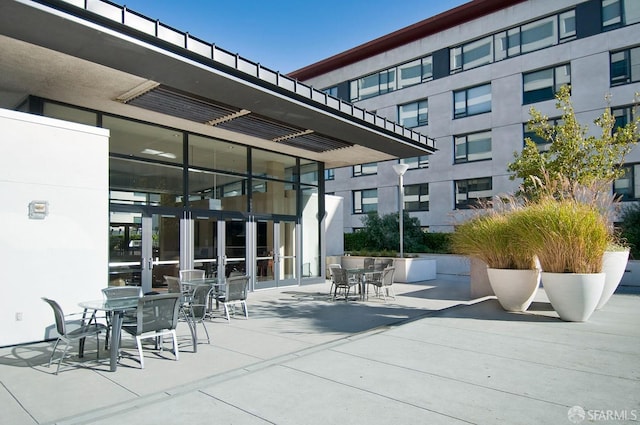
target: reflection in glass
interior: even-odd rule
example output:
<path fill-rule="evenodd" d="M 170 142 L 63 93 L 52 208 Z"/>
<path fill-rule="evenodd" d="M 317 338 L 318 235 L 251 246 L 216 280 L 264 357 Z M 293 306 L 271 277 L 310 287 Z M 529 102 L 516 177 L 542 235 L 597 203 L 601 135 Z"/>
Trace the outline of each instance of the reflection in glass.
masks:
<path fill-rule="evenodd" d="M 114 158 L 109 159 L 109 171 L 110 201 L 114 203 L 179 207 L 183 205 L 183 181 L 182 168 L 177 166 L 171 166 L 128 159 Z"/>

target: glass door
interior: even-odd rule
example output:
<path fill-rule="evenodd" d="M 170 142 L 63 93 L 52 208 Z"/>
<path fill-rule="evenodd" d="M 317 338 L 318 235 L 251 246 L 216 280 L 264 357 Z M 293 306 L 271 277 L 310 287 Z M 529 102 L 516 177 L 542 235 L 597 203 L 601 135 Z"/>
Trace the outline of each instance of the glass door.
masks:
<path fill-rule="evenodd" d="M 206 277 L 219 277 L 219 265 L 223 263 L 221 256 L 223 243 L 223 239 L 220 235 L 224 235 L 224 222 L 219 220 L 214 217 L 196 217 L 194 221 L 194 268 L 199 269 L 204 269 Z"/>
<path fill-rule="evenodd" d="M 142 286 L 145 293 L 165 286 L 164 275 L 177 276 L 179 266 L 180 242 L 179 219 L 177 215 L 169 214 L 154 214 L 146 210 L 137 211 L 110 211 L 110 248 L 109 271 L 109 285 L 123 286 L 127 285 Z"/>
<path fill-rule="evenodd" d="M 255 289 L 263 289 L 297 284 L 296 244 L 295 233 L 296 225 L 294 221 L 257 220 L 255 224 L 256 242 L 255 271 L 256 276 L 255 283 Z"/>
<path fill-rule="evenodd" d="M 246 255 L 247 249 L 246 221 L 238 219 L 229 219 L 224 222 L 224 237 L 224 249 L 224 261 L 225 277 L 243 275 L 247 273 Z"/>

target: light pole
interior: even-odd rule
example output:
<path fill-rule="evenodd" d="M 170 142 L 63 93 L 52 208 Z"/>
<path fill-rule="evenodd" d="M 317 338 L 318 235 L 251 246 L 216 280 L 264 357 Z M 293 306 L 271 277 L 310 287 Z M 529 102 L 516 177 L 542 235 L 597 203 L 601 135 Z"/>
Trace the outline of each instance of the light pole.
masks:
<path fill-rule="evenodd" d="M 407 164 L 401 163 L 393 165 L 393 169 L 399 177 L 399 211 L 400 251 L 400 258 L 404 258 L 403 251 L 403 247 L 404 243 L 403 239 L 403 221 L 404 199 L 403 180 L 403 176 L 409 167 Z"/>

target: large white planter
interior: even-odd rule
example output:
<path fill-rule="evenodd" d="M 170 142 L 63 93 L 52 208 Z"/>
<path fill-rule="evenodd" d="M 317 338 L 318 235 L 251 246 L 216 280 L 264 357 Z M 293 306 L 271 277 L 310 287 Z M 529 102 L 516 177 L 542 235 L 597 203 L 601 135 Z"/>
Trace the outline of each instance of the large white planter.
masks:
<path fill-rule="evenodd" d="M 615 291 L 623 277 L 628 260 L 629 250 L 623 251 L 606 251 L 603 256 L 602 272 L 606 275 L 604 287 L 601 297 L 597 305 L 596 309 L 601 309 L 609 300 Z"/>
<path fill-rule="evenodd" d="M 538 289 L 540 281 L 540 270 L 536 269 L 527 270 L 486 268 L 491 287 L 502 307 L 507 311 L 522 312 L 528 308 L 533 300 Z"/>
<path fill-rule="evenodd" d="M 542 283 L 551 304 L 562 320 L 569 321 L 582 322 L 587 321 L 595 309 L 601 297 L 605 281 L 605 273 L 580 274 L 574 273 L 560 273 L 542 272 Z"/>

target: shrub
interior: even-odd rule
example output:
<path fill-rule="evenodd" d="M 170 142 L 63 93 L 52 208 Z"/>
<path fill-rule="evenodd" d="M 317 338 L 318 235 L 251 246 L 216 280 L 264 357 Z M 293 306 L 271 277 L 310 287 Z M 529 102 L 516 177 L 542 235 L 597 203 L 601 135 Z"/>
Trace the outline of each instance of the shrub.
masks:
<path fill-rule="evenodd" d="M 632 258 L 636 259 L 640 259 L 640 204 L 633 204 L 623 208 L 621 216 L 621 237 L 630 247 L 630 253 Z"/>

